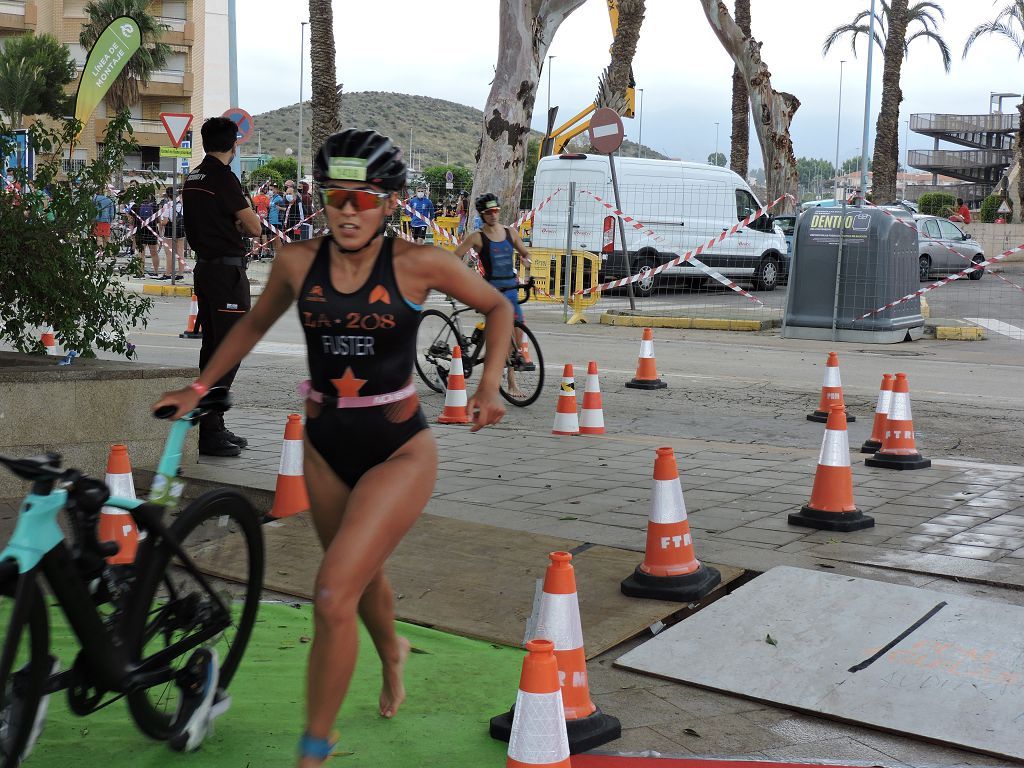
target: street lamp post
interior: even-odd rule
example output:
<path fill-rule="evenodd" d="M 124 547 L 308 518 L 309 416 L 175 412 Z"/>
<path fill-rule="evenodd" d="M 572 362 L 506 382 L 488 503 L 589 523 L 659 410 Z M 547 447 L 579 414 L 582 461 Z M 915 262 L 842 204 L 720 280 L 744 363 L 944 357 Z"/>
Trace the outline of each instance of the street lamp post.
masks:
<path fill-rule="evenodd" d="M 714 163 L 717 167 L 717 158 L 719 150 L 719 122 L 715 122 L 716 130 L 715 155 L 714 153 Z"/>
<path fill-rule="evenodd" d="M 547 114 L 550 114 L 551 102 L 551 69 L 552 65 L 551 60 L 557 56 L 552 55 L 548 54 L 548 69 L 547 76 L 548 74 L 547 95 L 547 113 L 544 120 L 548 120 Z"/>
<path fill-rule="evenodd" d="M 838 188 L 839 188 L 839 154 L 841 121 L 842 99 L 843 67 L 846 61 L 841 59 L 840 66 L 839 95 L 838 98 L 837 123 L 837 130 L 835 162 L 834 200 L 839 200 Z"/>
<path fill-rule="evenodd" d="M 302 161 L 303 131 L 303 78 L 304 68 L 303 64 L 304 54 L 304 37 L 305 27 L 308 22 L 300 22 L 300 70 L 299 97 L 298 142 L 297 141 L 298 151 L 296 156 L 297 162 L 297 172 L 296 185 L 302 180 Z"/>
<path fill-rule="evenodd" d="M 638 89 L 640 95 L 639 108 L 639 131 L 637 153 L 637 157 L 641 157 L 642 147 L 642 133 L 643 111 L 643 95 L 644 91 L 643 87 Z"/>

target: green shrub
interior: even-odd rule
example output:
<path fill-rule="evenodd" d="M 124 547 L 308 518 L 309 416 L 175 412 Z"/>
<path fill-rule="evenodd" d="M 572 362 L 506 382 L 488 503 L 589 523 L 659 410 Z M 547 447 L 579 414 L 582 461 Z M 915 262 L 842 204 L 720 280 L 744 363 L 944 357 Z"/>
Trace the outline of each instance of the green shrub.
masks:
<path fill-rule="evenodd" d="M 247 184 L 251 187 L 261 185 L 266 182 L 274 183 L 283 188 L 284 179 L 279 171 L 265 165 L 255 169 L 247 174 Z"/>
<path fill-rule="evenodd" d="M 921 214 L 942 216 L 948 216 L 955 212 L 955 204 L 956 200 L 955 196 L 949 193 L 936 192 L 926 193 L 921 195 L 918 201 L 919 211 Z"/>
<path fill-rule="evenodd" d="M 980 208 L 979 220 L 984 223 L 993 223 L 998 218 L 1003 218 L 1008 222 L 1010 219 L 1010 214 L 999 214 L 998 209 L 1002 203 L 1002 197 L 998 194 L 993 194 L 985 198 Z"/>

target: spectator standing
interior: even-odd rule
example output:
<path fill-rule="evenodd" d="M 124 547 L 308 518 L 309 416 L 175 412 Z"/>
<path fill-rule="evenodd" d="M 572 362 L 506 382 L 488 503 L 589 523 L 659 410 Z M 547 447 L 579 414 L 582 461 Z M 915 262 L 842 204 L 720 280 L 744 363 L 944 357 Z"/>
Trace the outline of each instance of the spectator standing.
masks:
<path fill-rule="evenodd" d="M 459 218 L 457 230 L 457 236 L 460 240 L 465 236 L 467 228 L 469 211 L 468 210 L 468 201 L 469 195 L 468 191 L 464 190 L 460 192 L 456 207 L 455 215 Z"/>
<path fill-rule="evenodd" d="M 296 227 L 300 219 L 300 201 L 294 185 L 286 187 L 284 198 L 286 202 L 286 207 L 284 219 L 284 228 L 285 233 L 290 239 L 294 240 L 298 238 L 298 233 Z"/>
<path fill-rule="evenodd" d="M 427 196 L 425 187 L 418 186 L 414 197 L 410 200 L 409 205 L 413 210 L 410 223 L 411 233 L 415 242 L 423 243 L 425 239 L 427 227 L 435 215 L 435 209 L 433 203 Z"/>
<path fill-rule="evenodd" d="M 203 332 L 199 363 L 200 371 L 204 370 L 217 348 L 237 321 L 249 311 L 251 304 L 243 235 L 258 236 L 261 230 L 260 220 L 247 201 L 240 183 L 228 166 L 236 153 L 237 127 L 229 118 L 215 117 L 204 121 L 201 131 L 205 159 L 187 176 L 182 192 L 185 227 L 189 243 L 196 256 L 195 291 L 198 301 L 198 316 Z M 205 415 L 199 425 L 199 452 L 204 455 L 238 456 L 248 441 L 226 429 L 222 413 Z M 237 372 L 237 365 L 216 381 L 213 385 L 230 387 Z"/>
<path fill-rule="evenodd" d="M 281 229 L 283 222 L 283 213 L 287 206 L 278 185 L 272 184 L 270 188 L 270 205 L 268 217 L 268 221 L 274 228 Z M 280 235 L 275 232 L 272 241 L 272 251 L 276 254 L 277 247 L 280 243 Z"/>
<path fill-rule="evenodd" d="M 93 232 L 98 247 L 105 248 L 109 241 L 111 232 L 111 227 L 115 214 L 115 201 L 104 192 L 100 191 L 92 197 L 96 210 Z"/>
<path fill-rule="evenodd" d="M 262 259 L 266 254 L 266 245 L 271 236 L 270 230 L 263 222 L 268 219 L 270 207 L 270 199 L 263 187 L 258 187 L 256 193 L 252 197 L 252 202 L 257 214 L 261 220 L 261 233 L 258 241 L 261 247 L 257 258 Z"/>
<path fill-rule="evenodd" d="M 138 227 L 137 235 L 144 264 L 147 250 L 149 253 L 153 271 L 147 271 L 147 275 L 155 278 L 160 279 L 157 229 L 159 225 L 154 215 L 158 212 L 157 205 L 150 191 L 139 203 L 134 212 L 134 225 Z"/>

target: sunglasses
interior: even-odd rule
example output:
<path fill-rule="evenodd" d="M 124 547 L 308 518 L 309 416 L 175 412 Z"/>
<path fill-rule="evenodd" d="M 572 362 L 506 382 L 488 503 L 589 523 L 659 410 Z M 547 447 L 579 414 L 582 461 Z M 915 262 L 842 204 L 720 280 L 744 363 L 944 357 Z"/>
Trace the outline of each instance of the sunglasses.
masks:
<path fill-rule="evenodd" d="M 338 209 L 344 208 L 350 202 L 357 212 L 369 211 L 383 206 L 390 195 L 389 193 L 382 193 L 365 190 L 355 190 L 335 188 L 327 188 L 319 190 L 323 205 Z"/>
<path fill-rule="evenodd" d="M 488 208 L 483 211 L 484 215 L 491 213 L 498 213 L 500 212 L 500 208 Z"/>

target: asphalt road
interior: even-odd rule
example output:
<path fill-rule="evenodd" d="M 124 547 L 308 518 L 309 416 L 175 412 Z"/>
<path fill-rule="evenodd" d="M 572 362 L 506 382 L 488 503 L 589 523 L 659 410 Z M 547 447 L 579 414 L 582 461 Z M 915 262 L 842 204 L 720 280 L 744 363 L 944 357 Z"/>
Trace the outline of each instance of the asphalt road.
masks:
<path fill-rule="evenodd" d="M 564 326 L 556 309 L 527 304 L 527 319 L 542 348 L 546 370 L 545 392 L 533 407 L 511 408 L 506 420 L 519 429 L 546 432 L 551 428 L 559 376 L 564 362 L 574 363 L 580 393 L 589 359 L 599 361 L 608 431 L 787 446 L 818 447 L 822 426 L 804 418 L 817 405 L 829 342 L 782 339 L 775 333 L 736 333 L 656 329 L 655 342 L 658 370 L 670 387 L 653 393 L 628 389 L 623 384 L 633 376 L 639 347 L 639 329 L 596 325 Z M 1024 461 L 1020 430 L 1024 420 L 1023 362 L 1020 342 L 993 332 L 985 342 L 943 342 L 928 340 L 892 345 L 838 344 L 846 401 L 858 420 L 850 426 L 850 443 L 855 449 L 868 437 L 881 373 L 901 371 L 909 377 L 919 447 L 927 455 L 1012 464 Z M 237 402 L 248 407 L 299 409 L 295 385 L 306 376 L 303 341 L 295 313 L 286 314 L 243 364 L 234 387 Z M 148 327 L 132 333 L 140 361 L 195 366 L 200 342 L 177 338 L 186 321 L 188 299 L 157 297 Z M 442 396 L 421 388 L 424 407 L 432 416 L 444 405 Z"/>

